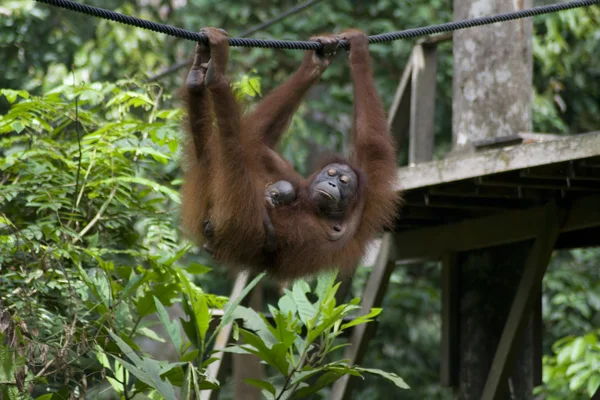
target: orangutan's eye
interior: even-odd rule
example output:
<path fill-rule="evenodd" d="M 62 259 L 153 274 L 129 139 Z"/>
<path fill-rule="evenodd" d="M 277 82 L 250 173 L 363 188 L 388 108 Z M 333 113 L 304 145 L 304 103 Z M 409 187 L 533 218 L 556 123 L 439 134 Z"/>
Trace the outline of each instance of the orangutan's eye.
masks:
<path fill-rule="evenodd" d="M 348 176 L 344 175 L 339 178 L 342 183 L 347 184 L 350 180 L 350 178 Z"/>
<path fill-rule="evenodd" d="M 333 169 L 329 169 L 327 173 L 328 173 L 329 176 L 335 176 L 337 172 L 336 170 L 332 168 Z"/>

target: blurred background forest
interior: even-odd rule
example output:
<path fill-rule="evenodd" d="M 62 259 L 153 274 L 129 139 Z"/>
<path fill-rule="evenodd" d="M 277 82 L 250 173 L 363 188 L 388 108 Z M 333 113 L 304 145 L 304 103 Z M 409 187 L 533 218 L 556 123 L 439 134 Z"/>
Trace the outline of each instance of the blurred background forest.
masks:
<path fill-rule="evenodd" d="M 178 212 L 180 115 L 178 93 L 186 68 L 145 85 L 144 81 L 192 55 L 193 43 L 43 5 L 27 0 L 4 0 L 0 5 L 0 89 L 8 89 L 0 103 L 0 209 L 0 334 L 2 330 L 2 307 L 23 319 L 22 335 L 45 329 L 49 345 L 61 349 L 65 328 L 78 315 L 78 322 L 91 318 L 92 299 L 82 287 L 90 284 L 74 277 L 79 268 L 96 268 L 128 280 L 146 264 L 158 271 L 152 287 L 161 286 L 165 306 L 178 292 L 162 269 L 174 263 L 194 270 L 211 263 L 182 239 L 178 229 Z M 591 7 L 535 18 L 534 23 L 534 98 L 533 131 L 569 135 L 600 130 L 600 7 Z M 585 399 L 600 385 L 600 249 L 556 252 L 544 282 L 544 391 L 549 399 Z M 401 396 L 406 399 L 451 398 L 439 384 L 440 311 L 439 265 L 435 264 L 398 266 L 392 276 L 377 330 L 364 365 L 397 373 L 412 387 Z M 305 39 L 314 34 L 355 27 L 374 34 L 452 21 L 452 0 L 404 1 L 325 0 L 252 36 L 258 38 Z M 301 170 L 320 149 L 343 151 L 351 124 L 352 90 L 344 54 L 339 54 L 315 91 L 302 107 L 282 145 L 283 154 Z M 192 30 L 207 26 L 223 27 L 233 37 L 297 4 L 290 0 L 265 1 L 151 0 L 85 0 L 89 4 Z M 249 104 L 285 79 L 300 63 L 302 51 L 232 48 L 229 69 L 241 99 Z M 443 157 L 451 145 L 452 43 L 439 45 L 438 92 L 435 114 L 436 158 Z M 413 44 L 409 40 L 371 46 L 376 81 L 385 105 L 388 109 Z M 399 399 L 393 384 L 368 376 L 358 389 L 356 399 Z M 230 278 L 218 268 L 194 280 L 207 293 L 229 295 Z M 157 309 L 142 311 L 139 301 L 134 310 L 115 308 L 112 322 L 138 325 L 142 317 Z M 353 284 L 354 296 L 360 296 L 369 268 L 361 267 Z M 399 165 L 406 164 L 406 149 L 402 149 Z M 22 102 L 31 96 L 43 96 L 32 102 Z M 90 278 L 100 283 L 100 273 Z"/>

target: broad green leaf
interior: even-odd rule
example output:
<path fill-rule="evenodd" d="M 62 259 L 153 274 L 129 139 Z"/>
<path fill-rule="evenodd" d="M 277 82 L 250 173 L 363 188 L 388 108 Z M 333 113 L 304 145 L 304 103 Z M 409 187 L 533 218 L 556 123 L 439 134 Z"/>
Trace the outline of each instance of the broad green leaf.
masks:
<path fill-rule="evenodd" d="M 198 356 L 199 354 L 199 350 L 197 349 L 195 349 L 181 356 L 180 361 L 185 362 L 191 362 L 195 360 Z"/>
<path fill-rule="evenodd" d="M 241 347 L 258 356 L 270 365 L 276 368 L 284 375 L 288 374 L 289 364 L 286 357 L 287 355 L 287 347 L 283 344 L 279 343 L 270 348 L 265 344 L 259 336 L 240 328 L 245 344 Z"/>
<path fill-rule="evenodd" d="M 165 329 L 175 348 L 180 353 L 182 349 L 182 340 L 181 335 L 180 328 L 176 321 L 171 321 L 166 310 L 160 301 L 155 297 L 154 298 L 155 303 L 157 310 L 157 312 L 159 319 L 165 328 Z"/>
<path fill-rule="evenodd" d="M 588 395 L 592 396 L 597 393 L 600 388 L 600 373 L 596 373 L 589 378 L 587 384 L 587 391 Z"/>
<path fill-rule="evenodd" d="M 377 316 L 381 313 L 382 309 L 380 308 L 372 308 L 370 312 L 367 314 L 356 318 L 352 321 L 348 323 L 341 325 L 341 329 L 344 330 L 350 327 L 361 324 L 371 322 L 373 318 Z"/>
<path fill-rule="evenodd" d="M 294 285 L 292 291 L 293 299 L 296 305 L 300 318 L 305 325 L 310 329 L 313 329 L 309 322 L 316 316 L 317 310 L 314 306 L 308 299 L 305 294 L 310 291 L 310 288 L 306 282 L 299 280 Z"/>
<path fill-rule="evenodd" d="M 272 334 L 267 322 L 255 311 L 253 309 L 241 306 L 237 306 L 234 312 L 234 319 L 243 319 L 243 325 L 245 329 L 255 332 L 269 347 L 277 343 L 277 339 Z"/>
<path fill-rule="evenodd" d="M 166 340 L 159 336 L 158 335 L 155 331 L 147 327 L 139 327 L 136 329 L 136 333 L 142 336 L 144 336 L 151 339 L 161 343 L 166 343 Z"/>
<path fill-rule="evenodd" d="M 572 363 L 578 361 L 583 356 L 585 352 L 587 347 L 587 343 L 584 337 L 579 337 L 574 340 L 574 341 L 572 345 L 571 359 Z"/>
<path fill-rule="evenodd" d="M 587 369 L 586 370 L 582 370 L 575 374 L 569 381 L 569 388 L 571 391 L 575 391 L 579 390 L 583 386 L 594 371 Z"/>
<path fill-rule="evenodd" d="M 588 364 L 584 362 L 580 362 L 572 364 L 567 368 L 566 373 L 567 376 L 571 376 L 582 369 L 588 366 Z"/>
<path fill-rule="evenodd" d="M 213 269 L 198 263 L 191 263 L 186 266 L 185 271 L 190 274 L 197 275 L 205 274 L 211 271 Z"/>
<path fill-rule="evenodd" d="M 258 388 L 266 390 L 273 395 L 273 398 L 275 396 L 276 392 L 275 387 L 270 383 L 266 381 L 255 379 L 248 378 L 243 381 Z"/>
<path fill-rule="evenodd" d="M 353 367 L 354 371 L 363 372 L 383 377 L 394 383 L 398 387 L 402 389 L 408 389 L 410 388 L 403 379 L 394 373 L 387 372 L 377 369 L 365 368 L 357 367 Z"/>
<path fill-rule="evenodd" d="M 22 90 L 0 89 L 0 95 L 4 95 L 10 104 L 11 103 L 15 103 L 16 100 L 18 96 L 23 98 L 24 99 L 29 99 L 30 96 L 28 92 L 24 90 L 23 90 Z"/>
<path fill-rule="evenodd" d="M 328 272 L 320 274 L 317 281 L 317 286 L 314 292 L 317 296 L 320 302 L 326 297 L 328 290 L 334 286 L 337 276 L 337 272 L 332 270 Z"/>
<path fill-rule="evenodd" d="M 302 382 L 316 374 L 321 373 L 324 371 L 324 367 L 313 368 L 303 371 L 301 371 L 294 373 L 291 381 L 291 385 L 293 386 L 298 383 Z"/>
<path fill-rule="evenodd" d="M 224 326 L 233 321 L 234 317 L 234 312 L 237 307 L 248 294 L 258 283 L 267 273 L 261 273 L 254 278 L 243 290 L 238 298 L 231 301 L 226 305 L 225 310 L 220 323 L 216 330 L 216 332 L 220 331 Z"/>
<path fill-rule="evenodd" d="M 564 365 L 571 361 L 570 360 L 573 350 L 571 345 L 566 345 L 558 352 L 557 357 L 557 361 L 558 365 Z"/>
<path fill-rule="evenodd" d="M 212 317 L 207 304 L 206 298 L 203 292 L 189 281 L 185 273 L 180 270 L 178 272 L 185 289 L 187 295 L 190 301 L 196 322 L 196 328 L 201 341 L 203 344 L 205 341 L 205 337 L 209 327 Z"/>
<path fill-rule="evenodd" d="M 328 371 L 320 376 L 315 383 L 301 389 L 296 392 L 293 398 L 303 398 L 315 393 L 328 386 L 332 384 L 344 375 L 336 371 Z"/>
<path fill-rule="evenodd" d="M 131 364 L 117 356 L 111 355 L 132 374 L 145 383 L 153 387 L 162 395 L 168 399 L 176 398 L 173 386 L 168 381 L 164 381 L 160 375 L 168 370 L 162 370 L 160 364 L 154 360 L 146 358 L 140 358 L 133 349 L 118 336 L 111 331 L 109 331 L 110 335 L 120 349 L 134 364 Z"/>

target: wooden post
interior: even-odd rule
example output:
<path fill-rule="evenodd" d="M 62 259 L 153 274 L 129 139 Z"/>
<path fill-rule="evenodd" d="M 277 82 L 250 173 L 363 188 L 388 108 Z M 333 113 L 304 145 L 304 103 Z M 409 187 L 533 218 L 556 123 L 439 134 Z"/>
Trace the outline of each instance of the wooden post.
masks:
<path fill-rule="evenodd" d="M 233 398 L 237 400 L 261 400 L 263 396 L 260 389 L 243 381 L 248 378 L 262 380 L 266 378 L 265 367 L 258 356 L 251 354 L 232 354 L 233 378 L 234 394 Z M 258 312 L 262 311 L 263 305 L 263 287 L 261 282 L 252 291 L 248 306 Z M 240 337 L 239 343 L 244 343 Z"/>
<path fill-rule="evenodd" d="M 388 113 L 388 119 L 387 121 L 392 135 L 399 146 L 403 144 L 409 127 L 411 100 L 411 81 L 413 64 L 412 59 L 412 52 L 404 70 L 395 94 L 393 102 Z"/>
<path fill-rule="evenodd" d="M 207 375 L 218 380 L 223 376 L 221 367 L 225 356 L 224 352 L 217 352 L 212 357 L 218 358 L 218 360 L 209 365 L 207 369 Z M 232 322 L 221 329 L 215 340 L 214 349 L 220 349 L 225 348 L 230 337 L 233 325 Z M 231 301 L 240 296 L 248 281 L 248 273 L 241 273 L 237 275 L 230 297 Z M 216 399 L 218 396 L 218 391 L 206 390 L 200 392 L 201 400 L 205 400 Z"/>
<path fill-rule="evenodd" d="M 415 46 L 411 57 L 412 65 L 412 81 L 410 111 L 409 138 L 409 164 L 431 161 L 433 159 L 434 141 L 434 123 L 436 88 L 437 56 L 437 44 L 420 43 Z"/>
<path fill-rule="evenodd" d="M 456 254 L 448 252 L 442 257 L 441 289 L 442 293 L 442 327 L 441 348 L 440 379 L 442 386 L 452 387 L 456 386 L 458 382 L 459 348 L 458 338 L 459 318 L 458 300 L 459 288 L 458 272 L 456 262 Z"/>
<path fill-rule="evenodd" d="M 514 358 L 518 349 L 519 340 L 523 333 L 538 299 L 538 295 L 541 291 L 542 281 L 556 241 L 560 232 L 560 227 L 564 221 L 565 211 L 558 208 L 555 203 L 549 203 L 544 220 L 539 223 L 539 233 L 529 253 L 521 279 L 516 293 L 493 360 L 488 378 L 481 399 L 486 400 L 498 400 L 503 399 L 506 387 L 505 383 L 513 366 Z"/>
<path fill-rule="evenodd" d="M 371 308 L 381 306 L 390 276 L 394 268 L 395 264 L 390 254 L 393 245 L 390 233 L 385 233 L 381 245 L 380 250 L 365 289 L 361 306 L 361 314 L 367 314 Z M 351 344 L 347 349 L 344 358 L 350 360 L 351 365 L 358 364 L 362 361 L 370 338 L 374 332 L 375 327 L 373 322 L 355 326 L 350 340 Z M 341 400 L 350 398 L 351 392 L 349 389 L 350 383 L 350 376 L 346 375 L 335 383 L 332 390 L 330 400 Z"/>
<path fill-rule="evenodd" d="M 455 31 L 453 43 L 454 68 L 453 85 L 453 152 L 473 152 L 475 142 L 531 131 L 532 59 L 532 22 L 530 18 L 477 28 Z M 460 353 L 457 397 L 462 400 L 480 400 L 494 356 L 493 350 L 498 346 L 518 283 L 522 275 L 532 242 L 522 242 L 503 246 L 459 253 L 457 259 L 460 283 L 459 349 Z M 503 389 L 510 385 L 512 399 L 530 399 L 533 388 L 532 328 L 528 327 L 522 335 L 511 338 L 520 345 L 518 357 L 506 379 L 502 376 L 498 384 Z M 532 7 L 532 0 L 496 1 L 454 0 L 454 21 Z"/>

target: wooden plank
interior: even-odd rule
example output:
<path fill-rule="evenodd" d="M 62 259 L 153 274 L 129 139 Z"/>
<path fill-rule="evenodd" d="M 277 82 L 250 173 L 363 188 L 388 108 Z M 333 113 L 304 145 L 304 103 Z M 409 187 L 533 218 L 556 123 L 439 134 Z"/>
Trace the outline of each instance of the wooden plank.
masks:
<path fill-rule="evenodd" d="M 396 254 L 399 260 L 407 259 L 439 258 L 446 252 L 457 252 L 489 247 L 533 239 L 537 236 L 537 224 L 545 214 L 545 205 L 532 208 L 496 214 L 491 216 L 463 221 L 456 223 L 428 228 L 424 228 L 395 233 L 395 239 L 396 245 Z M 600 226 L 600 195 L 578 198 L 570 204 L 570 212 L 565 223 L 561 228 L 561 232 L 568 232 Z"/>
<path fill-rule="evenodd" d="M 242 272 L 237 275 L 230 297 L 230 301 L 236 299 L 239 297 L 247 283 L 249 278 L 248 273 Z M 218 358 L 218 360 L 209 365 L 207 369 L 207 375 L 221 381 L 220 376 L 222 375 L 221 371 L 221 367 L 225 353 L 221 352 L 217 352 L 211 356 Z M 225 348 L 230 337 L 233 325 L 232 322 L 221 329 L 215 340 L 214 349 L 221 349 Z M 216 399 L 218 395 L 218 390 L 213 392 L 212 390 L 205 390 L 200 392 L 200 400 Z"/>
<path fill-rule="evenodd" d="M 500 149 L 496 149 L 458 156 L 450 157 L 440 160 L 399 168 L 396 185 L 398 190 L 407 190 L 472 178 L 503 172 L 596 156 L 600 155 L 600 132 L 592 132 L 592 133 L 569 136 L 562 139 L 516 146 Z"/>
<path fill-rule="evenodd" d="M 542 291 L 540 290 L 535 300 L 533 311 L 531 315 L 532 319 L 533 353 L 532 367 L 533 365 L 533 382 L 535 387 L 543 384 L 543 331 L 542 300 Z"/>
<path fill-rule="evenodd" d="M 409 164 L 426 162 L 433 160 L 434 140 L 434 123 L 436 88 L 437 58 L 437 45 L 433 44 L 419 44 L 414 47 L 411 58 L 412 68 L 410 115 L 409 130 Z"/>
<path fill-rule="evenodd" d="M 526 262 L 524 270 L 495 354 L 482 396 L 482 400 L 499 400 L 503 398 L 507 381 L 517 348 L 520 343 L 519 339 L 522 335 L 541 290 L 542 281 L 556 241 L 560 232 L 560 227 L 565 219 L 566 211 L 560 208 L 553 202 L 546 207 L 542 223 L 538 225 L 538 234 Z"/>
<path fill-rule="evenodd" d="M 393 241 L 390 233 L 385 233 L 382 239 L 380 250 L 376 261 L 373 267 L 364 292 L 360 313 L 364 315 L 368 313 L 373 307 L 380 307 L 389 281 L 390 276 L 395 266 L 394 262 L 390 260 Z M 350 365 L 359 364 L 362 360 L 366 351 L 368 342 L 374 331 L 374 323 L 370 323 L 359 325 L 354 327 L 350 341 L 351 345 L 347 347 L 344 358 L 349 360 Z M 331 394 L 330 399 L 335 400 L 349 399 L 351 394 L 349 390 L 350 376 L 347 375 L 337 381 L 334 385 Z"/>
<path fill-rule="evenodd" d="M 446 253 L 442 258 L 441 290 L 442 294 L 442 319 L 440 380 L 442 385 L 448 387 L 454 387 L 458 384 L 459 334 L 459 276 L 456 263 L 456 253 Z"/>
<path fill-rule="evenodd" d="M 246 379 L 266 380 L 265 366 L 259 357 L 253 354 L 231 354 L 232 360 L 233 379 L 234 393 L 233 398 L 237 400 L 259 400 L 263 399 L 262 390 L 245 382 Z M 260 281 L 252 291 L 248 303 L 248 307 L 258 312 L 262 312 L 264 303 L 263 286 Z M 238 342 L 240 344 L 244 342 L 241 337 Z"/>
<path fill-rule="evenodd" d="M 395 94 L 392 104 L 388 113 L 388 119 L 387 121 L 392 135 L 398 144 L 402 143 L 409 126 L 410 110 L 411 87 L 410 80 L 411 82 L 413 64 L 412 61 L 412 53 L 404 70 Z"/>

